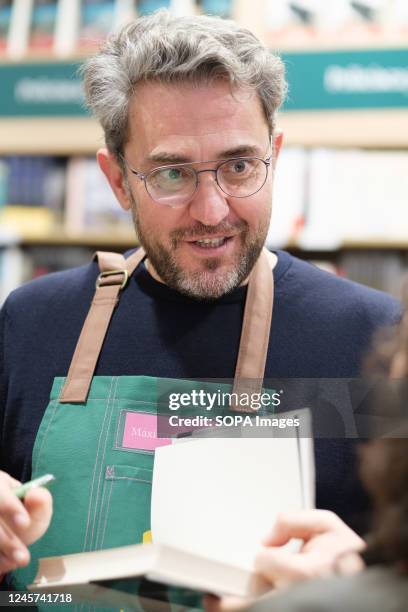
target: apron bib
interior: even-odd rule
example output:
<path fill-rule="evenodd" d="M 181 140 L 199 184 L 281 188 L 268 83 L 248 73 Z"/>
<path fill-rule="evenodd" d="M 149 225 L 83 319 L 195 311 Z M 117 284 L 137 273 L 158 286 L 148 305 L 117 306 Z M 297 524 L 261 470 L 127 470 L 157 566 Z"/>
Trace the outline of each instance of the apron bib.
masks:
<path fill-rule="evenodd" d="M 172 441 L 156 437 L 158 384 L 194 386 L 194 382 L 139 376 L 92 376 L 113 311 L 129 277 L 146 256 L 141 248 L 126 260 L 121 255 L 112 253 L 97 253 L 101 273 L 98 278 L 94 297 L 78 341 L 67 377 L 54 379 L 50 399 L 35 440 L 32 462 L 32 478 L 51 472 L 57 477 L 51 488 L 55 506 L 51 524 L 45 535 L 30 547 L 32 561 L 29 566 L 15 571 L 14 580 L 17 589 L 22 590 L 36 577 L 38 558 L 94 550 L 150 541 L 150 509 L 154 454 L 154 448 Z M 261 391 L 270 332 L 273 302 L 273 277 L 268 253 L 264 250 L 250 275 L 233 389 L 237 394 L 249 389 L 247 380 L 251 380 L 251 392 Z M 197 601 L 184 600 L 184 609 L 193 609 Z M 75 606 L 81 611 L 96 608 L 86 604 Z M 148 431 L 153 435 L 145 437 L 140 432 Z M 72 606 L 63 605 L 61 609 L 67 610 Z"/>

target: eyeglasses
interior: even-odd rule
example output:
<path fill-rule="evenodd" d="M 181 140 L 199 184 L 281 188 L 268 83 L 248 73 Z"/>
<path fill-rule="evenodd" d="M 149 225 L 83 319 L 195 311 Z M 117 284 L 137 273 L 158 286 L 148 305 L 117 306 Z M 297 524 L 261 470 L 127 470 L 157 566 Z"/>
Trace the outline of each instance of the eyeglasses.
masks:
<path fill-rule="evenodd" d="M 199 185 L 199 174 L 206 172 L 213 172 L 218 186 L 226 195 L 236 198 L 244 198 L 252 196 L 262 189 L 266 181 L 272 156 L 265 159 L 254 157 L 239 157 L 221 161 L 214 169 L 196 170 L 192 165 L 213 163 L 217 161 L 181 163 L 157 167 L 145 174 L 131 167 L 122 155 L 123 161 L 132 173 L 144 182 L 146 190 L 150 197 L 159 204 L 171 207 L 181 207 L 187 205 L 191 200 Z"/>

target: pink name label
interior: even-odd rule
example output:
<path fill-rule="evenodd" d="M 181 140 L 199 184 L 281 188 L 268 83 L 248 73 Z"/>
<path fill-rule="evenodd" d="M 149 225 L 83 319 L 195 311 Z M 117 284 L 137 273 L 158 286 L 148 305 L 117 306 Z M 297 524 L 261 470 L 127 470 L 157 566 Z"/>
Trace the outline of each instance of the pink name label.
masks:
<path fill-rule="evenodd" d="M 158 417 L 155 415 L 130 412 L 126 412 L 125 419 L 122 443 L 122 448 L 136 449 L 148 451 L 153 451 L 158 447 L 170 444 L 172 442 L 171 438 L 157 438 L 157 427 Z"/>

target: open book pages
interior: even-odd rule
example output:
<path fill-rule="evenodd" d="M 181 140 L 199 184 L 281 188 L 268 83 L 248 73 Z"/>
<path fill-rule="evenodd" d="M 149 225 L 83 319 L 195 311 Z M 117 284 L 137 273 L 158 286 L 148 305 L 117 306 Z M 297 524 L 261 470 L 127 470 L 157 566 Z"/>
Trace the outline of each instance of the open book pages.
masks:
<path fill-rule="evenodd" d="M 254 573 L 254 560 L 278 513 L 303 508 L 313 507 L 314 495 L 313 447 L 311 437 L 302 437 L 308 434 L 309 416 L 307 411 L 299 411 L 301 425 L 296 433 L 289 437 L 268 437 L 219 438 L 206 437 L 209 432 L 202 432 L 195 437 L 156 449 L 153 478 L 151 520 L 153 543 L 133 545 L 117 548 L 42 559 L 36 579 L 31 587 L 35 590 L 53 590 L 75 585 L 134 577 L 143 577 L 151 581 L 198 591 L 243 596 L 261 594 L 267 587 Z"/>

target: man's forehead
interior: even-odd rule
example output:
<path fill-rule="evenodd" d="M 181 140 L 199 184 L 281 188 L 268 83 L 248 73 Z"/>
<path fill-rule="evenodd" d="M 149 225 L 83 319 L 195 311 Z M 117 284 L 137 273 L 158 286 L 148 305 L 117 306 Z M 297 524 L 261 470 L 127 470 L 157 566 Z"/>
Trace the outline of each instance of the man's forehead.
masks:
<path fill-rule="evenodd" d="M 185 108 L 191 99 L 204 99 L 212 100 L 213 105 L 216 104 L 233 105 L 242 104 L 246 105 L 252 102 L 256 103 L 259 99 L 257 92 L 253 88 L 230 84 L 225 80 L 219 79 L 212 82 L 194 82 L 184 81 L 168 83 L 155 80 L 138 83 L 134 92 L 131 103 L 134 112 L 139 109 L 143 109 L 144 105 L 148 104 L 145 109 L 149 110 L 159 108 L 166 110 L 168 104 L 180 105 Z M 212 112 L 212 106 L 208 107 L 202 105 L 197 110 Z"/>
<path fill-rule="evenodd" d="M 200 145 L 213 151 L 214 159 L 238 155 L 259 155 L 260 137 L 263 143 L 268 132 L 267 123 L 258 96 L 253 90 L 236 88 L 232 91 L 228 83 L 218 82 L 208 85 L 195 85 L 182 83 L 170 84 L 152 82 L 142 84 L 133 97 L 129 111 L 129 142 L 133 142 L 138 149 L 143 148 L 146 157 L 155 162 L 165 162 L 190 161 L 190 157 Z M 170 159 L 171 154 L 176 157 Z"/>

